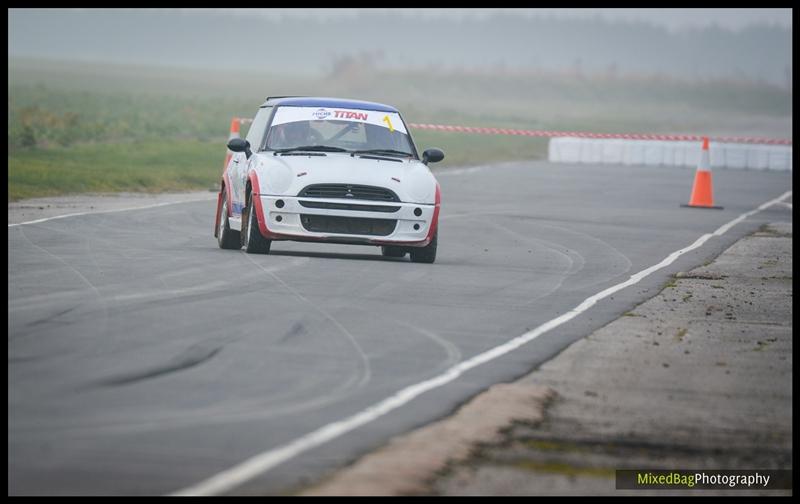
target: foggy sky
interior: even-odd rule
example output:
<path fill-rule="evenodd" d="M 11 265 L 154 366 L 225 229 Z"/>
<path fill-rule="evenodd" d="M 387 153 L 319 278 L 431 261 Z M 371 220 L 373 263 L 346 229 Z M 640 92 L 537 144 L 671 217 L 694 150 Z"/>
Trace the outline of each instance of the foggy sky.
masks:
<path fill-rule="evenodd" d="M 792 20 L 791 9 L 766 8 L 669 8 L 533 8 L 521 9 L 499 8 L 412 8 L 406 9 L 372 8 L 303 9 L 293 8 L 257 9 L 235 8 L 226 10 L 235 15 L 274 17 L 317 17 L 324 16 L 355 17 L 367 13 L 377 13 L 398 14 L 423 18 L 483 18 L 496 14 L 505 14 L 529 17 L 553 16 L 559 18 L 592 18 L 597 17 L 608 20 L 641 21 L 664 27 L 673 31 L 696 28 L 703 28 L 715 25 L 726 29 L 737 30 L 756 24 L 773 24 L 786 28 L 792 28 Z M 193 9 L 194 11 L 219 12 L 219 9 Z"/>
<path fill-rule="evenodd" d="M 204 9 L 8 9 L 9 57 L 17 57 L 204 68 L 278 71 L 301 75 L 325 75 L 338 60 L 368 54 L 380 68 L 503 69 L 654 74 L 692 80 L 714 78 L 759 80 L 786 87 L 791 84 L 792 31 L 791 9 L 547 9 Z"/>

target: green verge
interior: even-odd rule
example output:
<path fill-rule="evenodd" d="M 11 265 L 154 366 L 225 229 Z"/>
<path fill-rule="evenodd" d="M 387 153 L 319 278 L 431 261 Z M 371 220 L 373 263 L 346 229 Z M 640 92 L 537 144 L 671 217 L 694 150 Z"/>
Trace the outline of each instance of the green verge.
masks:
<path fill-rule="evenodd" d="M 134 143 L 101 143 L 16 151 L 8 155 L 8 201 L 14 201 L 26 198 L 97 192 L 156 192 L 207 189 L 213 186 L 220 176 L 225 155 L 224 142 L 205 142 L 193 140 L 175 140 L 171 141 L 145 141 Z"/>
<path fill-rule="evenodd" d="M 99 143 L 37 149 L 18 149 L 8 155 L 8 202 L 27 198 L 98 192 L 157 192 L 207 189 L 215 185 L 221 173 L 225 152 L 224 141 L 206 142 L 194 140 L 176 140 L 172 141 L 144 141 L 132 143 Z M 424 131 L 412 132 L 420 151 L 432 147 L 439 147 L 447 153 L 445 160 L 430 167 L 435 170 L 440 168 L 546 157 L 547 140 L 522 137 L 507 137 Z"/>
<path fill-rule="evenodd" d="M 411 133 L 421 156 L 423 151 L 428 148 L 437 147 L 445 151 L 445 158 L 442 162 L 429 165 L 435 172 L 436 168 L 459 166 L 466 166 L 506 161 L 532 159 L 542 159 L 547 157 L 548 139 L 517 136 L 489 135 L 449 132 L 443 132 L 412 129 Z"/>

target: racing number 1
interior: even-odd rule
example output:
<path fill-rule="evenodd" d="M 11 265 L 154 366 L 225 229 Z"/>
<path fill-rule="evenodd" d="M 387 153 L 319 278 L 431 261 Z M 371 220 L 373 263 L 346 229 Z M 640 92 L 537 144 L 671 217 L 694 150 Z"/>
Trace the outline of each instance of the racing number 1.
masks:
<path fill-rule="evenodd" d="M 391 123 L 390 119 L 388 115 L 386 115 L 383 119 L 384 122 L 386 122 L 391 133 L 392 131 L 393 133 L 394 129 Z"/>

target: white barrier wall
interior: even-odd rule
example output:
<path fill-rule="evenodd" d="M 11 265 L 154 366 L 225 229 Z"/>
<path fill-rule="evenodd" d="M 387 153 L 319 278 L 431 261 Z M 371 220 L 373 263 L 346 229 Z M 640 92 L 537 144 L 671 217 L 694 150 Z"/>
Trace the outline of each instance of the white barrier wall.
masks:
<path fill-rule="evenodd" d="M 651 140 L 595 139 L 574 137 L 558 137 L 550 139 L 547 158 L 552 162 L 639 165 L 660 165 L 698 167 L 702 142 L 657 141 Z M 711 168 L 721 168 L 792 171 L 792 146 L 780 145 L 741 144 L 712 142 L 709 144 Z"/>

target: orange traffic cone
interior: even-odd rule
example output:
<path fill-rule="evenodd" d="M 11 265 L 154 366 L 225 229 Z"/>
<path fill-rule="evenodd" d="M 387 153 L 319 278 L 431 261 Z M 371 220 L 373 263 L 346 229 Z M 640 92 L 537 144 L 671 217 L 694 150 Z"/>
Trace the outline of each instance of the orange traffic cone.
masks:
<path fill-rule="evenodd" d="M 689 203 L 681 207 L 690 207 L 716 209 L 723 209 L 723 207 L 713 205 L 712 174 L 710 166 L 709 143 L 708 137 L 703 137 L 703 141 L 700 164 L 697 168 L 693 187 Z"/>
<path fill-rule="evenodd" d="M 235 138 L 240 138 L 240 118 L 233 118 L 231 122 L 230 131 L 228 141 Z M 229 162 L 232 156 L 232 151 L 227 150 L 226 156 L 223 168 L 223 172 L 227 167 Z"/>

